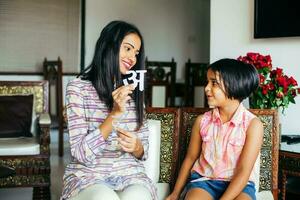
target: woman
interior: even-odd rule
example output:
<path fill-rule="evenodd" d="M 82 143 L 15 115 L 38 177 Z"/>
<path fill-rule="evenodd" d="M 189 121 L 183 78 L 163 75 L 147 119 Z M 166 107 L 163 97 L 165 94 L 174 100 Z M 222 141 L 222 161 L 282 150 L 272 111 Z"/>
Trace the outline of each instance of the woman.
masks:
<path fill-rule="evenodd" d="M 102 31 L 96 44 L 94 56 L 91 64 L 79 77 L 69 83 L 67 87 L 66 98 L 67 115 L 72 159 L 71 163 L 66 167 L 62 199 L 109 199 L 114 200 L 139 199 L 142 194 L 144 199 L 157 199 L 156 189 L 146 174 L 142 161 L 148 158 L 148 128 L 144 118 L 144 93 L 131 85 L 123 85 L 122 81 L 126 76 L 126 72 L 130 70 L 144 70 L 144 47 L 142 35 L 134 25 L 121 21 L 112 21 Z M 113 122 L 125 114 L 127 119 Z M 124 128 L 113 127 L 113 123 Z"/>

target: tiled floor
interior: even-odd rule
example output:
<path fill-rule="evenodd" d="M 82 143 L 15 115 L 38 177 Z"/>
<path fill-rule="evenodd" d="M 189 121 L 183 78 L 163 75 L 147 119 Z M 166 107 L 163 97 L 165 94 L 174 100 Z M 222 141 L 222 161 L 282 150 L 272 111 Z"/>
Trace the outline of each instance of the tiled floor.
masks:
<path fill-rule="evenodd" d="M 50 156 L 51 162 L 51 199 L 54 200 L 58 200 L 60 196 L 62 188 L 62 179 L 64 171 L 64 167 L 70 160 L 70 154 L 68 140 L 66 132 L 64 136 L 65 137 L 64 142 L 65 140 L 64 148 L 65 146 L 64 155 L 62 158 L 58 156 L 58 141 L 57 143 L 58 134 L 57 130 L 51 130 L 51 146 L 50 144 L 51 152 L 51 158 Z M 32 188 L 14 188 L 10 189 L 0 189 L 0 199 L 3 200 L 32 200 Z"/>

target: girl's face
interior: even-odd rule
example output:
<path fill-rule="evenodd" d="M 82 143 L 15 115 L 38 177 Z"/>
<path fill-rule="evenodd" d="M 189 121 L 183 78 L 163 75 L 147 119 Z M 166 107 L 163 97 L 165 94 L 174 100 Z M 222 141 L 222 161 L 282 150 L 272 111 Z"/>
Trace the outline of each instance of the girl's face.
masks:
<path fill-rule="evenodd" d="M 227 96 L 226 96 L 223 82 L 220 78 L 220 74 L 218 72 L 214 73 L 210 68 L 207 73 L 207 84 L 205 88 L 205 93 L 206 93 L 208 105 L 214 107 L 218 107 L 222 105 L 227 100 L 228 100 Z"/>
<path fill-rule="evenodd" d="M 120 47 L 119 56 L 119 65 L 121 74 L 125 75 L 127 71 L 128 71 L 136 64 L 137 60 L 137 56 L 139 53 L 139 52 L 141 45 L 141 41 L 140 37 L 136 34 L 135 33 L 131 33 L 127 35 L 126 35 L 123 40 Z"/>

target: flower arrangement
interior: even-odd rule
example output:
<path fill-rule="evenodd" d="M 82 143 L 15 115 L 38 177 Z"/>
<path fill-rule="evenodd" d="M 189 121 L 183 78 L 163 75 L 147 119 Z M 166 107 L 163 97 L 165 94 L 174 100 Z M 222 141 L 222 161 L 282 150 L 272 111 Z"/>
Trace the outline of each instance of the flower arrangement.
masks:
<path fill-rule="evenodd" d="M 258 53 L 249 52 L 246 56 L 241 56 L 237 58 L 237 59 L 246 63 L 254 65 L 258 71 L 259 75 L 259 81 L 260 81 L 258 89 L 250 97 L 250 108 L 257 108 L 261 109 L 266 108 L 270 108 L 277 109 L 281 107 L 284 113 L 284 109 L 288 107 L 289 103 L 295 103 L 295 98 L 300 92 L 300 88 L 297 89 L 296 87 L 298 84 L 296 80 L 291 76 L 290 77 L 284 74 L 282 68 L 278 68 L 274 69 L 272 67 L 272 61 L 270 55 L 265 56 Z"/>

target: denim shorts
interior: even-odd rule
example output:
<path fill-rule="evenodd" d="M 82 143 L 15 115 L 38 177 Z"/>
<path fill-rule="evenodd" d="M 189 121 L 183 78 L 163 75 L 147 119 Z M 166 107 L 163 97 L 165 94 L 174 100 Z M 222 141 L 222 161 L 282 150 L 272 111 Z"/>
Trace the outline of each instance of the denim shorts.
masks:
<path fill-rule="evenodd" d="M 229 185 L 230 183 L 229 181 L 213 180 L 207 180 L 191 182 L 192 181 L 202 177 L 201 175 L 196 172 L 193 172 L 190 177 L 189 181 L 186 186 L 186 191 L 187 191 L 193 188 L 199 188 L 203 189 L 209 193 L 213 198 L 215 200 L 220 199 L 220 198 L 223 194 Z M 256 200 L 255 191 L 255 185 L 251 180 L 245 187 L 242 192 L 245 193 L 250 196 L 252 200 Z"/>

